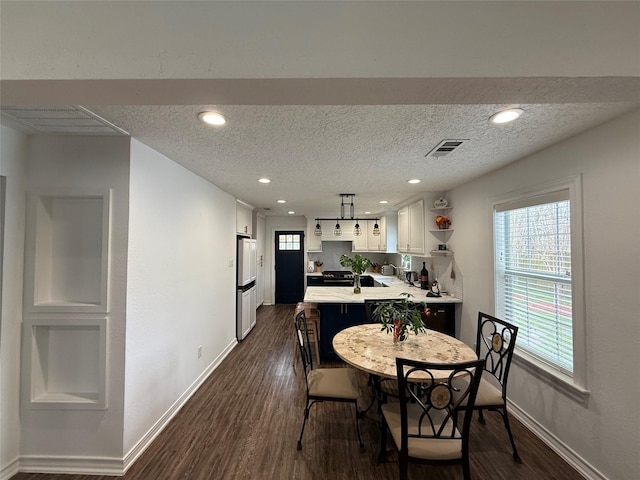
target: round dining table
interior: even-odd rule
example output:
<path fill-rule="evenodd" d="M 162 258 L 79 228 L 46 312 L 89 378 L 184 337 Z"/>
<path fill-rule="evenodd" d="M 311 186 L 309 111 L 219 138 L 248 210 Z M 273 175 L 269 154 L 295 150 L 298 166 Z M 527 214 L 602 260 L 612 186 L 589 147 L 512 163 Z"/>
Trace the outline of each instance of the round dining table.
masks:
<path fill-rule="evenodd" d="M 463 342 L 446 334 L 433 330 L 428 330 L 417 335 L 410 333 L 406 340 L 394 344 L 392 334 L 381 330 L 381 324 L 364 324 L 347 328 L 337 333 L 334 337 L 332 342 L 334 351 L 343 361 L 360 370 L 381 378 L 397 378 L 396 357 L 433 363 L 456 363 L 477 360 L 476 352 Z"/>

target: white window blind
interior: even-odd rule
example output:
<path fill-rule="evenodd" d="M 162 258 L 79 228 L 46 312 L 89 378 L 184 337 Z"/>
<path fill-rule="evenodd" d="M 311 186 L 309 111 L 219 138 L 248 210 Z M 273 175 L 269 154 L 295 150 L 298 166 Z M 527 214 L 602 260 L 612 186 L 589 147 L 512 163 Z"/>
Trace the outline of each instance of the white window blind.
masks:
<path fill-rule="evenodd" d="M 516 346 L 550 366 L 573 377 L 573 319 L 572 296 L 571 231 L 569 190 L 562 190 L 537 196 L 524 198 L 496 205 L 494 211 L 496 310 L 498 316 L 517 325 L 519 329 Z"/>

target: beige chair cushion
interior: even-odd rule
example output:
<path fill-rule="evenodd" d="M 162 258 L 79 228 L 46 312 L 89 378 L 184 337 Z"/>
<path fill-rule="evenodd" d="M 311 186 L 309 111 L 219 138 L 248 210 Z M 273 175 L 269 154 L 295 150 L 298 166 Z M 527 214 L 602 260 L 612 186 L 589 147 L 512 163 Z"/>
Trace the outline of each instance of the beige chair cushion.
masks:
<path fill-rule="evenodd" d="M 455 438 L 408 438 L 408 453 L 410 457 L 432 460 L 443 460 L 458 459 L 462 457 L 462 442 L 457 428 L 455 434 Z M 382 411 L 397 448 L 400 449 L 401 445 L 401 420 L 400 407 L 399 403 L 387 403 L 382 406 Z M 420 415 L 425 411 L 422 408 L 414 404 L 407 405 L 408 423 L 408 433 L 413 434 L 418 433 L 418 427 Z M 423 418 L 423 435 L 431 432 L 428 422 L 428 418 Z M 451 436 L 452 423 L 445 430 L 445 435 Z M 444 414 L 439 419 L 434 417 L 434 421 L 442 424 Z"/>
<path fill-rule="evenodd" d="M 488 406 L 500 406 L 504 404 L 502 396 L 502 387 L 496 377 L 489 373 L 483 371 L 475 403 L 475 407 Z M 460 404 L 463 406 L 467 404 L 467 398 Z"/>
<path fill-rule="evenodd" d="M 357 373 L 352 368 L 323 368 L 311 370 L 308 375 L 309 396 L 325 397 L 356 400 L 359 396 Z"/>

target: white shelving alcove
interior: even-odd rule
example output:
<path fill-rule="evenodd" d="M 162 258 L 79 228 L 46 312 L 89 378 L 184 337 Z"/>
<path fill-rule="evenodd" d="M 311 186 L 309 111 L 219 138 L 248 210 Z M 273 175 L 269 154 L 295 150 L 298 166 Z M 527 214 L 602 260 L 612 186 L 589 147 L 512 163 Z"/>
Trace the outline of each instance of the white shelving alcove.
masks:
<path fill-rule="evenodd" d="M 107 318 L 87 319 L 56 319 L 48 318 L 26 320 L 23 325 L 23 393 L 22 397 L 26 407 L 33 409 L 64 409 L 105 410 L 107 406 L 106 398 L 107 338 Z"/>
<path fill-rule="evenodd" d="M 25 308 L 27 312 L 42 313 L 65 312 L 90 313 L 108 313 L 109 250 L 111 190 L 100 192 L 65 192 L 61 194 L 38 193 L 29 195 L 25 265 Z"/>

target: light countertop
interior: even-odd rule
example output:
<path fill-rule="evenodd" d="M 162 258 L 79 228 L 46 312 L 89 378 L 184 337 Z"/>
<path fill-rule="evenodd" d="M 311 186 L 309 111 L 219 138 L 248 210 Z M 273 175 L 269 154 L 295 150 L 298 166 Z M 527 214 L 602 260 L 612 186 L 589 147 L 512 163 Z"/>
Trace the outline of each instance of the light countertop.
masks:
<path fill-rule="evenodd" d="M 361 294 L 354 294 L 352 286 L 344 287 L 308 286 L 305 292 L 304 301 L 315 303 L 364 303 L 364 299 L 385 299 L 402 298 L 401 294 L 405 292 L 412 294 L 415 301 L 423 301 L 429 303 L 462 303 L 461 299 L 452 296 L 432 297 L 426 297 L 427 290 L 422 290 L 418 287 L 411 287 L 402 281 L 401 284 L 387 287 L 361 287 Z"/>

